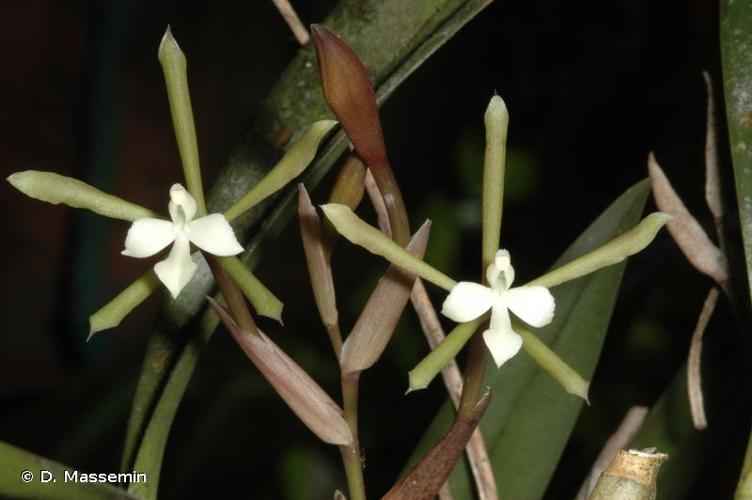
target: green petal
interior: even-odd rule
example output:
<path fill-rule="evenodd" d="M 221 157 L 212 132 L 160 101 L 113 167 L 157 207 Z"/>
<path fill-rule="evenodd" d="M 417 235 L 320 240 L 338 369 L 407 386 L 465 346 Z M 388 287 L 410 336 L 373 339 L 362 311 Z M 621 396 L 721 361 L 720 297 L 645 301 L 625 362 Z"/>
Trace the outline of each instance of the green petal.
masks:
<path fill-rule="evenodd" d="M 626 258 L 639 252 L 652 242 L 658 232 L 673 216 L 659 212 L 654 212 L 646 217 L 638 224 L 631 229 L 598 248 L 528 283 L 527 285 L 541 285 L 549 288 L 578 278 L 596 271 L 602 268 L 622 262 Z"/>
<path fill-rule="evenodd" d="M 146 217 L 159 218 L 159 214 L 140 206 L 103 192 L 88 184 L 76 179 L 51 172 L 29 170 L 12 174 L 7 179 L 15 188 L 32 198 L 52 204 L 64 204 L 76 208 L 84 208 L 107 217 L 131 221 Z"/>
<path fill-rule="evenodd" d="M 118 326 L 122 320 L 134 309 L 154 292 L 159 287 L 160 282 L 153 270 L 151 268 L 148 272 L 136 280 L 107 304 L 90 316 L 90 329 L 89 338 L 100 331 Z"/>
<path fill-rule="evenodd" d="M 163 70 L 174 128 L 187 188 L 196 201 L 199 216 L 207 214 L 204 198 L 196 133 L 187 77 L 187 60 L 168 27 L 158 48 L 158 58 Z"/>
<path fill-rule="evenodd" d="M 447 276 L 413 255 L 384 234 L 361 219 L 347 206 L 331 203 L 321 206 L 326 216 L 332 223 L 337 231 L 352 243 L 358 245 L 375 254 L 383 257 L 392 263 L 446 290 L 450 290 L 456 285 L 456 281 Z"/>
<path fill-rule="evenodd" d="M 496 94 L 491 100 L 487 108 L 484 119 L 486 130 L 486 145 L 484 163 L 482 203 L 482 274 L 486 275 L 484 270 L 493 262 L 495 253 L 499 248 L 503 208 L 503 200 L 507 133 L 509 121 L 509 116 L 505 102 Z"/>
<path fill-rule="evenodd" d="M 248 300 L 249 300 L 258 314 L 274 319 L 281 323 L 281 314 L 284 306 L 282 302 L 257 279 L 237 257 L 216 257 L 225 271 L 239 287 Z"/>
<path fill-rule="evenodd" d="M 223 214 L 229 220 L 233 220 L 269 196 L 281 189 L 304 171 L 314 158 L 321 142 L 338 122 L 332 120 L 321 120 L 312 124 L 300 140 L 295 143 L 275 166 L 247 193 Z"/>

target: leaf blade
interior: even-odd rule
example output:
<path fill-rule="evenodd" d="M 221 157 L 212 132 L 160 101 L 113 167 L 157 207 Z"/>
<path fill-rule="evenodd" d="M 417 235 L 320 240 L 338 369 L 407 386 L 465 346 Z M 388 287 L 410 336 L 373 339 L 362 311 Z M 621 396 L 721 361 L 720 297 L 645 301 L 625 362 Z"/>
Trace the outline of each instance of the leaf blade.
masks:
<path fill-rule="evenodd" d="M 744 253 L 747 267 L 748 286 L 752 291 L 752 110 L 750 106 L 749 97 L 752 93 L 752 53 L 749 49 L 752 39 L 752 4 L 746 0 L 738 2 L 721 2 L 721 54 L 728 130 L 742 233 Z"/>

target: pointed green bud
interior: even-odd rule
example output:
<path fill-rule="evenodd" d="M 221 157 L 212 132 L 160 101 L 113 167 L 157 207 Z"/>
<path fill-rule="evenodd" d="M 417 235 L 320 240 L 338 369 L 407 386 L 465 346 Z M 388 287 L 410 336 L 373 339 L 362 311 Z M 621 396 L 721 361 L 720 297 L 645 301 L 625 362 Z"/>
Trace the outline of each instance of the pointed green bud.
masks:
<path fill-rule="evenodd" d="M 160 218 L 158 214 L 141 206 L 131 203 L 120 198 L 103 192 L 79 180 L 50 172 L 28 170 L 12 174 L 7 179 L 15 188 L 32 198 L 52 204 L 64 204 L 76 208 L 84 208 L 104 216 L 123 220 L 132 221 L 143 218 Z"/>
<path fill-rule="evenodd" d="M 326 216 L 332 223 L 337 231 L 352 243 L 362 247 L 374 254 L 384 257 L 393 264 L 430 282 L 446 290 L 451 290 L 457 282 L 416 257 L 393 241 L 381 232 L 361 219 L 347 206 L 331 203 L 321 206 Z"/>

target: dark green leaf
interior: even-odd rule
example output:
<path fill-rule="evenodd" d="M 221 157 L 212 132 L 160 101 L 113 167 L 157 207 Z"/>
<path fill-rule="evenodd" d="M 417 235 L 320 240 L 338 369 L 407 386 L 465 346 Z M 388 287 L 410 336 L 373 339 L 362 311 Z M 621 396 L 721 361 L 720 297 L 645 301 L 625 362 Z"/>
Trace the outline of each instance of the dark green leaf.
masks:
<path fill-rule="evenodd" d="M 752 288 L 752 4 L 749 0 L 725 1 L 721 1 L 721 45 L 724 89 L 730 145 L 736 188 L 749 287 Z"/>

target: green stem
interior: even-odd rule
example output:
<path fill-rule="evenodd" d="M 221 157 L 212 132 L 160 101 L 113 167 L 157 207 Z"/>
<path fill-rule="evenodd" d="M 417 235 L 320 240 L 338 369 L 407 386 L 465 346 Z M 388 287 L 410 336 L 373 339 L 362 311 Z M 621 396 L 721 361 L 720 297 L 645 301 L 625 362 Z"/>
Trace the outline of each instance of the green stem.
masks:
<path fill-rule="evenodd" d="M 358 396 L 360 371 L 343 375 L 341 379 L 343 398 L 344 416 L 352 434 L 353 440 L 350 445 L 340 447 L 347 479 L 350 500 L 362 500 L 366 499 L 361 456 L 358 435 Z"/>

